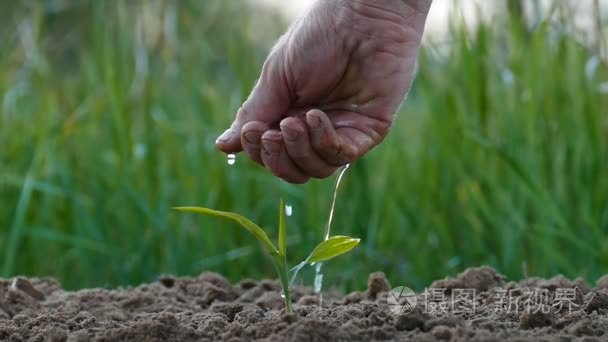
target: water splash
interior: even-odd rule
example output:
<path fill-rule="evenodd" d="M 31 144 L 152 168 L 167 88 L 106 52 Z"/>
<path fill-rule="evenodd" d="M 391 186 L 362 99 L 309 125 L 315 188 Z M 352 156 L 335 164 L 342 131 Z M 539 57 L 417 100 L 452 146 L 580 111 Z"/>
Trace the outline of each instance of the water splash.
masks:
<path fill-rule="evenodd" d="M 236 163 L 236 155 L 234 154 L 228 154 L 227 157 L 227 161 L 228 165 L 232 166 L 233 165 Z"/>

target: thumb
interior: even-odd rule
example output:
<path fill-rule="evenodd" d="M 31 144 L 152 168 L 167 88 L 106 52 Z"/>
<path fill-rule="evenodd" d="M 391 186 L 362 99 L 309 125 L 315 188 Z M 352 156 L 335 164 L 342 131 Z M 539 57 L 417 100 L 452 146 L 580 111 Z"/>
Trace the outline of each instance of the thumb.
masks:
<path fill-rule="evenodd" d="M 286 112 L 289 106 L 289 93 L 283 70 L 280 66 L 283 63 L 279 63 L 269 57 L 262 70 L 261 76 L 248 98 L 237 112 L 236 118 L 228 129 L 221 135 L 217 138 L 216 143 L 217 148 L 226 153 L 236 153 L 242 151 L 241 136 L 243 126 L 249 122 L 253 121 L 257 121 L 265 123 L 269 126 L 279 122 Z"/>

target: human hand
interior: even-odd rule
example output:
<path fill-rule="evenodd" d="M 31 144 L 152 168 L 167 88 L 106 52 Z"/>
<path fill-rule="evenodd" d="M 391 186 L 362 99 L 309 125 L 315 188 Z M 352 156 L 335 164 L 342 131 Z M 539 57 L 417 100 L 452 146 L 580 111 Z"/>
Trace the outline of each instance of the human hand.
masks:
<path fill-rule="evenodd" d="M 240 109 L 231 127 L 218 138 L 216 145 L 224 153 L 244 152 L 253 160 L 269 169 L 274 175 L 292 183 L 305 183 L 311 178 L 325 178 L 333 174 L 336 169 L 361 157 L 384 139 L 392 125 L 398 107 L 410 88 L 424 26 L 431 0 L 319 0 L 309 12 L 292 26 L 271 51 L 264 65 L 260 78 L 249 97 Z"/>

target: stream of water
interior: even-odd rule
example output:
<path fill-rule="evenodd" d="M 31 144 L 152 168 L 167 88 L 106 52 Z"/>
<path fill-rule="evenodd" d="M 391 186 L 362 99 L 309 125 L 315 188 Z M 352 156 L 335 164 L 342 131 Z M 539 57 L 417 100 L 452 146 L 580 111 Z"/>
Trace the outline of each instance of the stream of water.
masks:
<path fill-rule="evenodd" d="M 331 230 L 331 224 L 332 224 L 337 196 L 341 183 L 346 172 L 350 166 L 350 164 L 347 164 L 340 169 L 335 184 L 330 208 L 327 223 L 325 227 L 324 240 L 328 240 L 330 236 Z M 319 294 L 320 305 L 322 305 L 322 301 L 323 299 L 322 294 L 323 276 L 322 269 L 323 263 L 316 263 L 315 268 L 314 291 Z"/>

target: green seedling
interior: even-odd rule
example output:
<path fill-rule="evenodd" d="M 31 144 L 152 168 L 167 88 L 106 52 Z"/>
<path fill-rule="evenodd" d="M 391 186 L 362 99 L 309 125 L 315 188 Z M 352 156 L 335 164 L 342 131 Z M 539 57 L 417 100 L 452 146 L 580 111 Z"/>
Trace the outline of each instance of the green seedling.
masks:
<path fill-rule="evenodd" d="M 271 257 L 283 289 L 283 295 L 287 312 L 293 312 L 290 293 L 290 270 L 287 260 L 287 249 L 286 242 L 287 232 L 285 214 L 285 206 L 282 199 L 280 203 L 278 234 L 278 249 L 272 242 L 264 230 L 259 226 L 250 220 L 242 216 L 235 213 L 219 211 L 200 207 L 177 207 L 173 209 L 183 212 L 193 213 L 218 217 L 235 221 L 248 231 L 261 243 L 265 250 Z M 351 250 L 359 244 L 360 239 L 353 238 L 346 236 L 333 236 L 318 244 L 304 261 L 294 268 L 296 273 L 305 265 L 311 265 L 332 259 Z"/>

